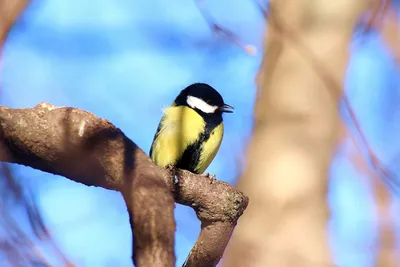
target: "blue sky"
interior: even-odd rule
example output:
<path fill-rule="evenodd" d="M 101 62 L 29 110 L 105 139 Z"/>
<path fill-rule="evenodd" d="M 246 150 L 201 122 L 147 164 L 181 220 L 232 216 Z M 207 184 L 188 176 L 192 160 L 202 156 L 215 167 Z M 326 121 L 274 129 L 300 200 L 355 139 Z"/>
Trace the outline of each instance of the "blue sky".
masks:
<path fill-rule="evenodd" d="M 219 90 L 227 103 L 235 106 L 235 114 L 225 116 L 225 137 L 219 153 L 208 170 L 222 180 L 233 183 L 241 168 L 239 163 L 250 134 L 255 88 L 254 81 L 261 55 L 250 56 L 228 41 L 211 33 L 193 1 L 83 0 L 34 0 L 19 22 L 14 27 L 4 49 L 1 83 L 1 104 L 13 107 L 31 107 L 43 101 L 62 106 L 73 106 L 87 110 L 107 119 L 119 127 L 144 150 L 148 151 L 163 108 L 171 103 L 178 92 L 188 84 L 199 81 L 209 83 Z M 33 188 L 47 224 L 63 251 L 81 267 L 130 266 L 131 237 L 128 219 L 122 198 L 115 192 L 80 185 L 60 177 L 19 166 L 13 168 L 25 183 Z M 399 115 L 398 100 L 400 85 L 399 70 L 377 34 L 371 34 L 353 43 L 351 60 L 346 81 L 346 89 L 366 134 L 374 148 L 384 160 L 390 161 L 399 150 L 397 121 Z M 371 190 L 346 159 L 337 156 L 332 166 L 332 180 L 329 198 L 333 212 L 331 225 L 332 241 L 337 262 L 346 267 L 371 266 L 375 234 L 374 213 L 372 206 Z M 243 42 L 260 47 L 264 25 L 263 20 L 252 1 L 220 0 L 207 3 L 208 8 L 217 21 L 238 34 Z M 177 223 L 176 244 L 177 266 L 182 264 L 196 239 L 200 225 L 192 209 L 177 205 L 175 214 Z"/>

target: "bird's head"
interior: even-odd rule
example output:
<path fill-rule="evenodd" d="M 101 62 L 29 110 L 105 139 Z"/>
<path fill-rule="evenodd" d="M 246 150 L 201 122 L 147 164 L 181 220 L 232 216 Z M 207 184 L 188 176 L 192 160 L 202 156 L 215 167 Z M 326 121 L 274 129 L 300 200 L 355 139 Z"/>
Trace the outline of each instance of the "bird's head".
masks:
<path fill-rule="evenodd" d="M 189 107 L 204 115 L 222 115 L 222 113 L 233 113 L 233 107 L 225 103 L 221 95 L 214 88 L 207 84 L 203 83 L 195 83 L 190 85 L 181 91 L 177 98 L 175 99 L 174 104 L 178 106 L 184 105 Z"/>

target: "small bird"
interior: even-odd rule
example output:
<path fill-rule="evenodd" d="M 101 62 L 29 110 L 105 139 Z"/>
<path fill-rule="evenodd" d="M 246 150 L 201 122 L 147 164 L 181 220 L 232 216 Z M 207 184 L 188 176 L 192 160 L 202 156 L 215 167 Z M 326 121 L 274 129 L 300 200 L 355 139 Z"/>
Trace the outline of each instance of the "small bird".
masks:
<path fill-rule="evenodd" d="M 218 151 L 223 138 L 224 130 L 222 113 L 232 113 L 233 107 L 224 103 L 222 96 L 210 85 L 203 83 L 194 83 L 183 89 L 174 101 L 172 105 L 164 110 L 164 114 L 158 126 L 150 151 L 150 156 L 155 163 L 162 167 L 173 167 L 187 170 L 193 173 L 202 174 L 211 163 Z"/>

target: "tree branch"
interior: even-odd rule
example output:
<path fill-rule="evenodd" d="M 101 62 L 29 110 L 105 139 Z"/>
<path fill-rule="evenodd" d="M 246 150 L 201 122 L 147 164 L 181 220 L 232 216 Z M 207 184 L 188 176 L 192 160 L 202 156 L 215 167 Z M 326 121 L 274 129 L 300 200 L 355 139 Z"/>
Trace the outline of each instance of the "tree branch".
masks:
<path fill-rule="evenodd" d="M 97 117 L 93 114 L 79 109 L 67 107 L 55 107 L 46 103 L 42 103 L 33 108 L 15 109 L 0 106 L 0 160 L 32 167 L 47 172 L 64 176 L 69 179 L 90 186 L 97 186 L 121 192 L 125 200 L 130 217 L 133 239 L 133 260 L 136 266 L 175 266 L 174 245 L 175 222 L 173 218 L 174 198 L 176 202 L 193 207 L 202 223 L 201 233 L 184 266 L 215 266 L 220 259 L 238 219 L 248 205 L 248 198 L 226 183 L 211 180 L 205 176 L 192 174 L 178 169 L 176 177 L 169 171 L 155 165 L 141 149 L 108 121 Z"/>

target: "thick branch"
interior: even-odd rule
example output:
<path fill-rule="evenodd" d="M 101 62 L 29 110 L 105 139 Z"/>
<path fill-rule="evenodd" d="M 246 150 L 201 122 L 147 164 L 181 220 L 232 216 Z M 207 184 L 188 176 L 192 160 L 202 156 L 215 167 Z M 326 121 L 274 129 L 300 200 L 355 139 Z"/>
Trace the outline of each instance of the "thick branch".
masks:
<path fill-rule="evenodd" d="M 0 147 L 0 160 L 25 165 L 44 171 L 64 176 L 71 180 L 91 186 L 97 186 L 120 191 L 125 199 L 131 219 L 132 231 L 134 239 L 133 258 L 136 266 L 174 266 L 175 258 L 173 251 L 175 224 L 173 217 L 173 195 L 178 203 L 193 207 L 202 223 L 202 229 L 199 237 L 186 262 L 186 266 L 215 266 L 220 259 L 238 219 L 246 207 L 249 199 L 226 183 L 211 180 L 205 176 L 197 175 L 184 171 L 178 171 L 178 180 L 168 171 L 155 165 L 143 151 L 139 148 L 118 129 L 109 122 L 83 110 L 65 107 L 57 108 L 49 104 L 42 103 L 33 108 L 19 109 L 0 107 Z"/>
<path fill-rule="evenodd" d="M 41 104 L 32 109 L 11 109 L 4 107 L 0 107 L 1 145 L 6 153 L 0 154 L 0 160 L 26 165 L 40 170 L 64 176 L 70 179 L 84 184 L 104 187 L 121 191 L 127 204 L 129 212 L 133 215 L 132 226 L 134 242 L 134 261 L 137 266 L 174 266 L 175 257 L 173 252 L 175 223 L 173 219 L 174 201 L 165 180 L 161 179 L 162 172 L 154 166 L 144 153 L 117 128 L 107 121 L 96 117 L 92 114 L 84 111 L 71 108 L 59 108 L 46 104 Z"/>
<path fill-rule="evenodd" d="M 180 170 L 179 173 L 179 180 L 175 185 L 171 183 L 172 179 L 167 178 L 174 193 L 177 202 L 187 206 L 191 206 L 196 212 L 197 216 L 201 222 L 201 231 L 197 241 L 188 258 L 185 263 L 185 266 L 216 266 L 220 259 L 230 238 L 237 221 L 247 206 L 248 202 L 248 198 L 225 182 L 218 181 L 207 178 L 201 175 L 195 175 L 187 171 Z"/>

